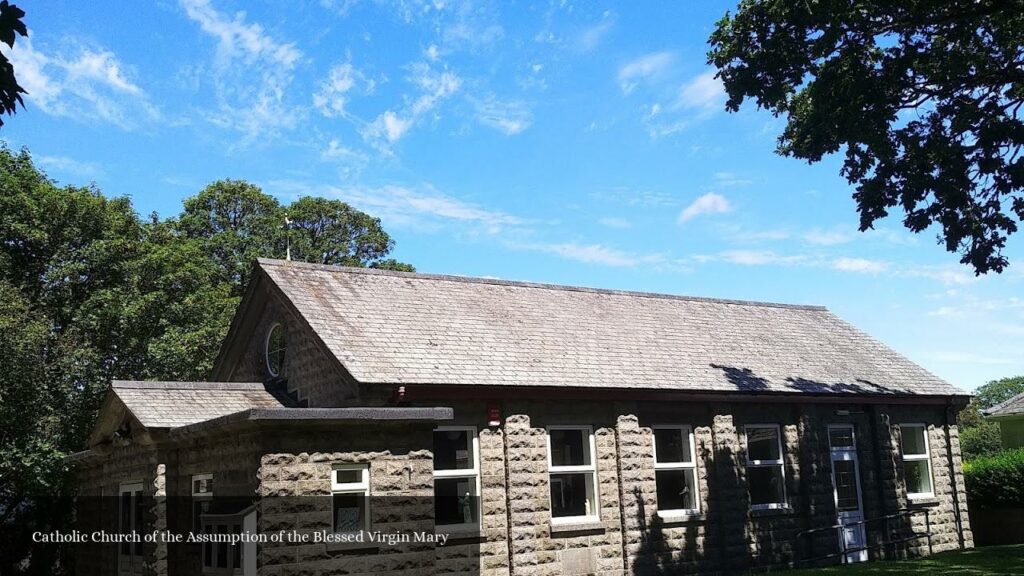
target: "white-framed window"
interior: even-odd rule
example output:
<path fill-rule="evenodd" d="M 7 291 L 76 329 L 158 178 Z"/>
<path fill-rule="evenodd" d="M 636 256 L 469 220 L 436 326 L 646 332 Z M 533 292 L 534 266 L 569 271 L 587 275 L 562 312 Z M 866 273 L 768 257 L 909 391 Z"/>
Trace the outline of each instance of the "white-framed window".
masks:
<path fill-rule="evenodd" d="M 476 427 L 445 426 L 436 428 L 433 434 L 433 446 L 435 525 L 447 528 L 460 527 L 475 527 L 479 525 L 480 515 L 479 445 Z"/>
<path fill-rule="evenodd" d="M 785 470 L 781 438 L 780 425 L 768 424 L 766 425 L 748 425 L 744 427 L 747 447 L 746 472 L 751 509 L 772 509 L 783 508 L 787 506 L 785 483 Z"/>
<path fill-rule="evenodd" d="M 209 513 L 213 498 L 213 474 L 197 474 L 191 476 L 192 520 L 193 531 L 197 533 L 201 532 L 202 528 L 201 519 L 202 515 Z"/>
<path fill-rule="evenodd" d="M 657 507 L 659 514 L 665 515 L 680 514 L 695 514 L 700 512 L 699 493 L 696 470 L 694 440 L 691 427 L 687 425 L 652 425 L 653 436 Z"/>
<path fill-rule="evenodd" d="M 265 343 L 265 354 L 266 366 L 269 374 L 273 377 L 278 377 L 282 375 L 284 367 L 287 341 L 284 325 L 275 322 L 268 331 Z"/>
<path fill-rule="evenodd" d="M 903 464 L 904 477 L 906 484 L 907 495 L 912 498 L 918 497 L 932 497 L 934 493 L 927 425 L 918 423 L 900 424 L 901 438 L 901 449 Z"/>
<path fill-rule="evenodd" d="M 549 476 L 552 522 L 565 522 L 594 521 L 599 519 L 597 495 L 597 471 L 595 461 L 596 450 L 592 426 L 548 426 L 547 432 Z"/>
<path fill-rule="evenodd" d="M 369 530 L 369 464 L 337 464 L 332 467 L 331 478 L 332 504 L 332 517 L 333 529 L 335 533 L 352 533 Z"/>

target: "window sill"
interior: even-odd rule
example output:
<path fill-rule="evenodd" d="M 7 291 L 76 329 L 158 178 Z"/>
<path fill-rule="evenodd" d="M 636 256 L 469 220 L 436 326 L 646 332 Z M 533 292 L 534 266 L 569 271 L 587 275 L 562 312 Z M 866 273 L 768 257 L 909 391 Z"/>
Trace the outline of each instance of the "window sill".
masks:
<path fill-rule="evenodd" d="M 795 511 L 791 506 L 787 505 L 785 506 L 766 508 L 752 508 L 749 514 L 753 517 L 769 517 L 790 515 L 795 513 Z"/>
<path fill-rule="evenodd" d="M 706 519 L 704 514 L 697 511 L 657 511 L 656 514 L 661 521 L 666 524 L 671 524 L 693 522 L 700 522 Z"/>
<path fill-rule="evenodd" d="M 463 524 L 461 525 L 444 525 L 435 527 L 435 534 L 446 536 L 448 541 L 472 541 L 481 539 L 483 535 L 480 525 L 476 524 Z"/>
<path fill-rule="evenodd" d="M 939 499 L 933 495 L 908 495 L 908 505 L 911 507 L 931 507 L 938 506 L 940 503 Z"/>
<path fill-rule="evenodd" d="M 575 517 L 571 518 L 552 519 L 550 522 L 550 531 L 552 535 L 576 532 L 589 532 L 604 531 L 605 527 L 598 517 Z"/>
<path fill-rule="evenodd" d="M 333 553 L 337 552 L 346 553 L 376 553 L 379 549 L 378 543 L 353 541 L 351 542 L 328 542 L 324 544 L 326 552 Z"/>

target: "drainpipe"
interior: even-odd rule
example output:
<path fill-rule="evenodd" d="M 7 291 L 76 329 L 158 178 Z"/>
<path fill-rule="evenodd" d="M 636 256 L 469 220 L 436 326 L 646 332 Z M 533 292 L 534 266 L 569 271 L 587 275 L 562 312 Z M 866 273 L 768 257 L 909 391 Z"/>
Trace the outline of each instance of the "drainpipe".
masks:
<path fill-rule="evenodd" d="M 952 397 L 947 400 L 944 416 L 947 458 L 950 476 L 954 509 L 954 517 L 958 540 L 958 544 L 961 551 L 965 547 L 959 498 L 959 492 L 957 484 L 953 453 L 952 451 L 950 425 L 951 427 L 951 415 L 953 411 Z"/>

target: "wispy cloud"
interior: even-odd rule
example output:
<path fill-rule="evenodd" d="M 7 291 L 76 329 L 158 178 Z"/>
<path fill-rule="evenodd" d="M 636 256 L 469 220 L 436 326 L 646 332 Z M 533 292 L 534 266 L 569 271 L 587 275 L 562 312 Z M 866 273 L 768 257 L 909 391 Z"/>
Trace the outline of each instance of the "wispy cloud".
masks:
<path fill-rule="evenodd" d="M 525 225 L 529 221 L 502 211 L 489 209 L 445 194 L 428 185 L 414 188 L 400 185 L 388 185 L 379 187 L 314 185 L 288 180 L 276 180 L 268 183 L 267 188 L 294 195 L 320 195 L 341 199 L 357 208 L 382 219 L 389 225 L 406 226 L 435 231 L 443 229 L 452 223 L 471 225 L 486 233 L 495 234 L 507 228 Z"/>
<path fill-rule="evenodd" d="M 470 99 L 475 108 L 477 121 L 484 125 L 509 135 L 514 135 L 522 132 L 530 126 L 533 120 L 532 113 L 525 103 L 518 101 L 502 101 L 491 95 L 483 99 Z"/>
<path fill-rule="evenodd" d="M 201 30 L 216 40 L 217 48 L 210 80 L 214 86 L 219 109 L 206 115 L 213 124 L 243 132 L 250 141 L 263 134 L 294 127 L 301 115 L 301 108 L 284 101 L 292 82 L 294 71 L 303 54 L 294 44 L 269 35 L 260 24 L 248 22 L 245 12 L 239 12 L 231 16 L 216 10 L 208 0 L 180 0 L 187 17 L 198 24 Z"/>
<path fill-rule="evenodd" d="M 95 177 L 101 173 L 100 167 L 94 163 L 81 161 L 65 156 L 53 156 L 44 155 L 35 157 L 36 162 L 42 165 L 46 170 L 61 172 L 80 177 L 90 178 Z"/>
<path fill-rule="evenodd" d="M 837 229 L 828 230 L 814 229 L 803 235 L 803 239 L 810 244 L 822 246 L 834 246 L 851 242 L 854 238 L 853 234 L 845 230 Z"/>
<path fill-rule="evenodd" d="M 630 94 L 637 87 L 640 82 L 663 75 L 674 63 L 675 58 L 673 53 L 666 51 L 644 54 L 624 64 L 619 68 L 617 77 L 620 88 L 624 94 Z"/>
<path fill-rule="evenodd" d="M 36 106 L 45 113 L 54 116 L 68 117 L 78 121 L 110 123 L 124 130 L 132 130 L 151 123 L 160 117 L 160 113 L 147 94 L 132 78 L 126 66 L 109 50 L 79 45 L 64 53 L 48 54 L 36 50 L 29 38 L 24 38 L 11 49 L 4 46 L 2 52 L 9 58 L 17 73 L 19 82 L 28 93 L 26 99 L 28 107 Z"/>
<path fill-rule="evenodd" d="M 752 179 L 739 176 L 732 172 L 720 171 L 713 174 L 713 180 L 714 186 L 719 188 L 728 187 L 736 187 L 749 185 L 754 182 Z"/>
<path fill-rule="evenodd" d="M 362 94 L 372 94 L 376 84 L 374 80 L 368 77 L 350 63 L 346 62 L 332 67 L 327 77 L 320 84 L 318 89 L 313 96 L 313 104 L 321 114 L 327 117 L 348 117 L 347 105 L 349 92 L 357 88 Z"/>
<path fill-rule="evenodd" d="M 643 254 L 636 254 L 612 248 L 599 244 L 582 244 L 573 242 L 565 243 L 510 243 L 505 244 L 514 249 L 535 251 L 553 254 L 568 260 L 614 267 L 634 267 L 642 264 L 655 265 L 665 261 L 665 256 L 659 253 Z"/>
<path fill-rule="evenodd" d="M 678 218 L 678 223 L 685 223 L 701 215 L 716 214 L 728 212 L 733 209 L 728 199 L 723 196 L 716 193 L 706 193 L 695 200 L 682 211 Z"/>
<path fill-rule="evenodd" d="M 400 111 L 388 110 L 381 114 L 361 131 L 363 138 L 380 151 L 390 153 L 389 145 L 401 139 L 416 124 L 443 101 L 456 93 L 462 85 L 462 79 L 456 74 L 446 69 L 436 70 L 424 61 L 411 65 L 408 80 L 419 89 L 419 95 Z"/>
<path fill-rule="evenodd" d="M 605 11 L 602 16 L 600 21 L 585 28 L 578 33 L 573 44 L 573 49 L 578 52 L 583 53 L 588 53 L 593 51 L 599 46 L 612 30 L 617 20 L 615 14 L 609 11 Z"/>
<path fill-rule="evenodd" d="M 724 261 L 732 264 L 752 266 L 771 265 L 790 265 L 800 263 L 806 261 L 806 257 L 801 255 L 785 255 L 779 254 L 773 251 L 761 250 L 730 250 L 712 256 L 702 255 L 694 258 L 699 261 Z"/>
<path fill-rule="evenodd" d="M 680 89 L 677 106 L 684 109 L 696 110 L 704 114 L 709 114 L 723 109 L 725 98 L 724 88 L 720 80 L 716 79 L 714 71 L 708 71 L 693 78 L 684 84 Z"/>
<path fill-rule="evenodd" d="M 837 270 L 849 272 L 876 274 L 886 271 L 890 267 L 888 263 L 876 260 L 862 258 L 848 257 L 841 257 L 834 259 L 831 263 L 831 267 Z"/>

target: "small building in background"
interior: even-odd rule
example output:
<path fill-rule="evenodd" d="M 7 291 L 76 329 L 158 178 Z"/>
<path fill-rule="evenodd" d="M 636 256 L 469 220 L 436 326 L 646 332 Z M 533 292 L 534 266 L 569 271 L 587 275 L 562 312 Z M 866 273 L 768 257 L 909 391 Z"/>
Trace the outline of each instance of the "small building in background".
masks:
<path fill-rule="evenodd" d="M 1002 446 L 1006 449 L 1010 449 L 1024 447 L 1024 392 L 982 412 L 986 418 L 999 424 Z"/>

